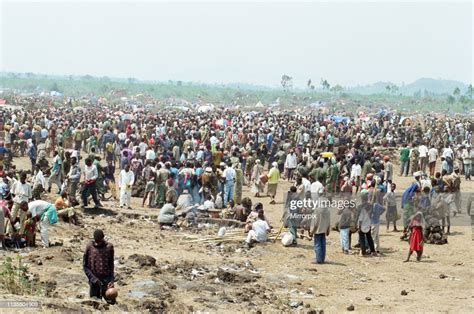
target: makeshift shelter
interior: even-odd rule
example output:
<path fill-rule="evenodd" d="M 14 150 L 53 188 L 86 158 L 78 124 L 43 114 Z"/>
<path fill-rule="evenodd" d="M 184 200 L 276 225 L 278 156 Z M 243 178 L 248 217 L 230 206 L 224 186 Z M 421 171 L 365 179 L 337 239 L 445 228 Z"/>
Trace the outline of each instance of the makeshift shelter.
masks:
<path fill-rule="evenodd" d="M 201 113 L 205 113 L 214 111 L 215 109 L 213 104 L 208 104 L 206 105 L 202 105 L 197 108 L 197 112 Z"/>
<path fill-rule="evenodd" d="M 334 115 L 330 117 L 331 120 L 337 123 L 346 123 L 350 122 L 351 119 L 349 117 L 339 116 Z"/>
<path fill-rule="evenodd" d="M 128 120 L 131 121 L 132 119 L 132 115 L 130 114 L 123 114 L 121 117 L 122 121 Z"/>
<path fill-rule="evenodd" d="M 399 125 L 408 126 L 412 125 L 413 123 L 413 119 L 409 117 L 401 117 L 399 123 Z"/>

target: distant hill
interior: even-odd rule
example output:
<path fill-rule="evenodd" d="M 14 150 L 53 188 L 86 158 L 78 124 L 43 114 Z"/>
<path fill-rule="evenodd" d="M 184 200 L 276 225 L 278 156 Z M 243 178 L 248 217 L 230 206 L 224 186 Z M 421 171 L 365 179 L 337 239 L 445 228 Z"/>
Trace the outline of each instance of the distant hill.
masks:
<path fill-rule="evenodd" d="M 458 87 L 463 95 L 466 91 L 468 86 L 464 83 L 459 81 L 427 78 L 421 78 L 413 82 L 402 86 L 397 86 L 398 88 L 396 94 L 400 94 L 408 96 L 412 96 L 417 93 L 425 94 L 425 90 L 429 94 L 441 95 L 444 94 L 452 94 L 456 87 Z M 389 92 L 386 87 L 396 85 L 391 82 L 377 82 L 370 85 L 350 87 L 347 90 L 351 92 L 365 95 L 387 93 Z"/>
<path fill-rule="evenodd" d="M 420 91 L 423 93 L 425 90 L 432 93 L 437 94 L 452 94 L 455 88 L 458 87 L 463 94 L 467 89 L 467 85 L 462 82 L 451 80 L 447 80 L 427 78 L 420 78 L 414 82 L 406 85 L 401 89 L 404 94 L 411 95 Z"/>

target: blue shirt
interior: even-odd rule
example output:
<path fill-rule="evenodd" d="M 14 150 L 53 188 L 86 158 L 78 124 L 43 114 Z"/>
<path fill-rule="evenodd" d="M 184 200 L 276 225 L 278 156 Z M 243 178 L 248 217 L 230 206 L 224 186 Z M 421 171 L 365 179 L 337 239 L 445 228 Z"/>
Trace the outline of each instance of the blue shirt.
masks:
<path fill-rule="evenodd" d="M 373 208 L 371 215 L 371 224 L 376 225 L 380 223 L 380 216 L 385 212 L 385 208 L 381 205 L 378 203 L 374 203 Z"/>

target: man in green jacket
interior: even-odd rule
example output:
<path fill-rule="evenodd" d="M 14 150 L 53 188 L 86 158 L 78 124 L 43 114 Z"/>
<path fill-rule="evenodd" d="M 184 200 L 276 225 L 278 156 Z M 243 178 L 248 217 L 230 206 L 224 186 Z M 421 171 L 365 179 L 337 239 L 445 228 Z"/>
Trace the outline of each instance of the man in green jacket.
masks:
<path fill-rule="evenodd" d="M 409 167 L 409 159 L 410 149 L 408 148 L 408 144 L 405 143 L 403 147 L 400 151 L 400 176 L 406 176 L 408 175 Z"/>

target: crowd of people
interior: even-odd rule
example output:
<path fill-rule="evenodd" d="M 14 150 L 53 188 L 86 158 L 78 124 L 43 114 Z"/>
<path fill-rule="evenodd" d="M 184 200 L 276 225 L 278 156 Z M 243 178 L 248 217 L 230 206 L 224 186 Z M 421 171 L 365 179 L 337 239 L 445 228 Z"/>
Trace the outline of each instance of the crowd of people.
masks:
<path fill-rule="evenodd" d="M 70 208 L 74 206 L 88 207 L 91 199 L 96 209 L 113 198 L 121 208 L 136 209 L 131 197 L 140 197 L 142 206 L 160 209 L 159 221 L 162 227 L 175 224 L 179 209 L 197 205 L 198 213 L 219 210 L 221 218 L 245 222 L 249 233 L 246 244 L 265 240 L 270 224 L 266 222 L 262 203 L 252 204 L 252 200 L 269 195 L 271 204 L 275 204 L 283 179 L 292 184 L 287 199 L 304 200 L 357 198 L 358 205 L 338 210 L 342 252 L 348 253 L 351 248 L 351 234 L 357 232 L 361 254 L 376 254 L 380 249 L 379 227 L 381 216 L 385 213 L 386 226 L 397 230 L 397 222 L 402 216 L 403 238 L 411 238 L 410 250 L 420 252 L 419 234 L 411 231 L 424 227 L 421 239 L 441 241 L 450 230 L 450 217 L 461 212 L 461 177 L 471 181 L 474 153 L 472 142 L 473 121 L 467 117 L 440 117 L 429 115 L 408 119 L 399 114 L 387 112 L 368 116 L 357 114 L 341 120 L 317 111 L 303 115 L 288 111 L 259 113 L 219 110 L 203 113 L 192 111 L 171 111 L 157 114 L 120 107 L 91 107 L 82 112 L 67 106 L 58 108 L 45 105 L 3 110 L 0 120 L 0 161 L 1 235 L 30 242 L 38 222 L 41 231 L 42 245 L 50 246 L 47 233 L 48 225 L 56 223 L 63 209 L 71 219 Z M 289 208 L 285 205 L 284 221 L 297 245 L 298 229 L 306 229 L 314 239 L 318 262 L 324 262 L 325 236 L 330 230 L 330 216 L 324 208 L 318 208 L 308 223 L 291 217 Z M 402 194 L 401 201 L 396 198 L 395 164 L 400 164 L 399 176 L 413 176 L 413 183 L 407 187 L 398 187 Z M 30 166 L 21 169 L 16 162 L 21 157 L 28 158 Z M 252 196 L 243 195 L 243 186 L 249 186 Z M 183 215 L 189 220 L 196 211 L 185 211 Z M 59 198 L 54 202 L 49 201 L 55 192 Z M 308 209 L 298 208 L 299 214 Z"/>

